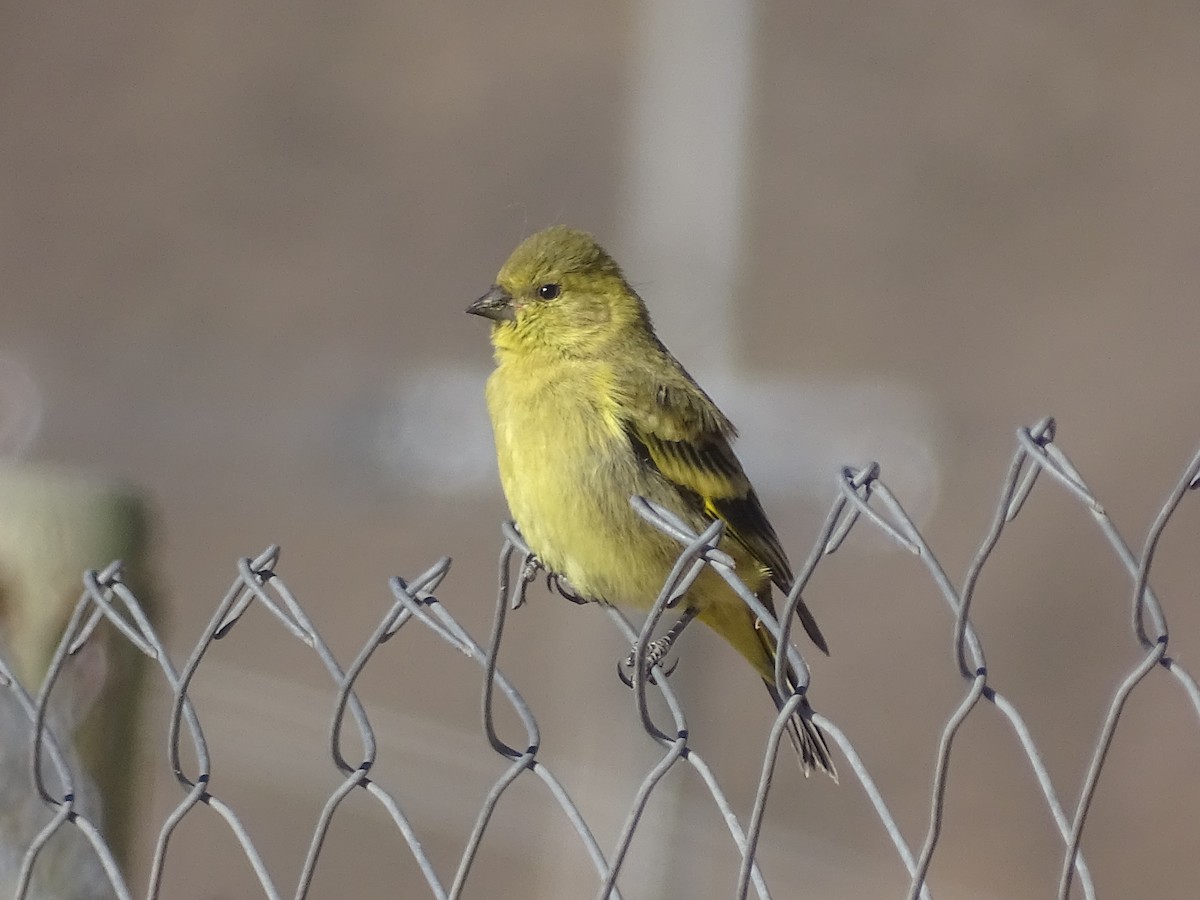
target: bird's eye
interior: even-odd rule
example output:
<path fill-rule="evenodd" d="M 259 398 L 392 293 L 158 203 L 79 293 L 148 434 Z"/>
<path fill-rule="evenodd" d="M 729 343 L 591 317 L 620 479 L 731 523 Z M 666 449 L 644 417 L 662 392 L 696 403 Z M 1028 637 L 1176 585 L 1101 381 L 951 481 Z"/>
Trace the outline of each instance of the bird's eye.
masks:
<path fill-rule="evenodd" d="M 561 286 L 555 283 L 542 284 L 538 289 L 538 293 L 541 298 L 545 300 L 552 300 L 560 296 L 561 292 Z"/>

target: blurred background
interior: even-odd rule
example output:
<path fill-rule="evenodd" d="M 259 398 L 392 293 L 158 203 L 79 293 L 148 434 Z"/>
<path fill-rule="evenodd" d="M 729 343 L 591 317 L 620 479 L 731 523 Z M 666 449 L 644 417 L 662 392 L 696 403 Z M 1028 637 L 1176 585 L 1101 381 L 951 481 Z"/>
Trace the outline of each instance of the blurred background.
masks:
<path fill-rule="evenodd" d="M 1135 550 L 1198 441 L 1196 337 L 1200 332 L 1200 6 L 1167 2 L 635 3 L 220 3 L 109 3 L 0 5 L 0 439 L 7 457 L 89 472 L 135 486 L 153 509 L 149 548 L 169 645 L 182 661 L 235 574 L 236 559 L 282 544 L 281 573 L 344 662 L 351 659 L 389 604 L 388 576 L 415 576 L 445 553 L 456 562 L 438 597 L 481 640 L 490 626 L 503 507 L 481 395 L 490 363 L 486 324 L 462 314 L 523 236 L 557 221 L 594 231 L 648 302 L 663 338 L 745 433 L 739 448 L 795 564 L 805 559 L 833 496 L 837 466 L 874 459 L 958 582 L 990 520 L 1018 427 L 1054 413 L 1066 449 Z M 985 569 L 974 609 L 994 684 L 1021 707 L 1070 811 L 1113 690 L 1139 655 L 1128 626 L 1129 581 L 1082 506 L 1046 481 Z M 924 836 L 933 757 L 943 725 L 965 690 L 951 656 L 952 619 L 916 561 L 864 528 L 820 568 L 808 597 L 833 650 L 813 663 L 813 701 L 854 739 L 913 845 Z M 315 659 L 264 615 L 252 613 L 202 667 L 193 692 L 212 741 L 216 791 L 242 816 L 285 894 L 293 883 L 320 808 L 337 781 L 323 738 L 334 697 Z M 545 754 L 609 848 L 642 776 L 657 757 L 613 668 L 628 647 L 598 610 L 568 604 L 538 586 L 510 623 L 500 663 L 540 716 Z M 383 741 L 375 778 L 399 796 L 447 883 L 485 792 L 502 768 L 479 727 L 479 671 L 435 638 L 408 627 L 368 667 L 361 689 Z M 1200 880 L 1198 722 L 1177 685 L 1156 671 L 1129 704 L 1083 843 L 1102 897 L 1192 897 Z M 970 718 L 953 757 L 945 833 L 929 879 L 936 896 L 1006 898 L 1053 895 L 1061 845 L 1011 728 L 990 708 Z M 760 858 L 776 897 L 902 897 L 908 878 L 854 778 L 803 781 L 791 765 L 779 768 Z M 695 629 L 683 640 L 675 683 L 686 699 L 693 738 L 740 810 L 748 811 L 772 706 L 733 651 Z M 631 897 L 729 897 L 738 856 L 697 779 L 679 772 L 652 810 L 621 885 Z M 532 779 L 499 811 L 467 897 L 587 897 L 597 886 L 587 859 Z M 312 896 L 425 896 L 424 883 L 384 813 L 359 796 L 336 818 Z M 198 809 L 174 838 L 163 896 L 188 900 L 258 896 L 250 870 L 216 816 Z M 1195 505 L 1182 509 L 1162 545 L 1155 573 L 1181 662 L 1200 654 Z M 182 798 L 165 758 L 168 695 L 157 678 L 140 734 L 146 812 L 132 870 L 140 886 L 160 820 Z"/>

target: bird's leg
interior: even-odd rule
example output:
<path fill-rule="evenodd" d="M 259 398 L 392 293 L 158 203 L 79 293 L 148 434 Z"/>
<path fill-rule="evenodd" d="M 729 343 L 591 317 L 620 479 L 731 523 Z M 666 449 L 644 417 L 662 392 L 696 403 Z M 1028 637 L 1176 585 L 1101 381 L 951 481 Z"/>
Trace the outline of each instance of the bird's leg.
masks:
<path fill-rule="evenodd" d="M 530 553 L 525 558 L 523 566 L 520 575 L 520 580 L 525 584 L 531 583 L 536 576 L 538 571 L 542 568 L 541 563 L 534 554 Z"/>
<path fill-rule="evenodd" d="M 519 575 L 518 581 L 513 591 L 509 602 L 511 610 L 517 610 L 526 602 L 528 585 L 532 583 L 538 572 L 542 567 L 539 560 L 532 552 L 525 548 L 523 561 Z"/>
<path fill-rule="evenodd" d="M 676 641 L 690 623 L 699 613 L 698 609 L 689 606 L 684 609 L 683 613 L 664 636 L 647 644 L 645 657 L 647 665 L 647 671 L 665 658 Z M 633 673 L 636 669 L 636 645 L 618 665 L 618 673 L 623 683 L 633 688 Z M 673 673 L 678 663 L 676 660 L 664 673 L 668 677 Z"/>

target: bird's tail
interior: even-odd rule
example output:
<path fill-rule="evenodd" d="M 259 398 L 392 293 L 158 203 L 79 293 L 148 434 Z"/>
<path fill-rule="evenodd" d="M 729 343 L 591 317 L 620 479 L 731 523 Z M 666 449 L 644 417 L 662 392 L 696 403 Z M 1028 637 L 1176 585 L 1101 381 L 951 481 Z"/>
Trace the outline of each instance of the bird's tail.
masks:
<path fill-rule="evenodd" d="M 801 702 L 789 719 L 786 726 L 788 736 L 799 758 L 803 773 L 807 778 L 814 769 L 824 771 L 837 783 L 838 775 L 825 736 L 818 726 L 811 719 L 812 709 L 806 697 Z M 790 694 L 785 696 L 780 693 L 773 682 L 763 679 L 778 711 L 782 709 L 790 698 Z M 788 681 L 789 687 L 794 684 L 792 676 L 789 672 Z"/>
<path fill-rule="evenodd" d="M 776 653 L 775 641 L 770 632 L 741 601 L 712 603 L 699 609 L 698 618 L 723 637 L 751 663 L 764 682 L 778 711 L 782 709 L 795 692 L 797 681 L 796 674 L 789 664 L 783 694 L 776 688 L 774 672 Z M 836 782 L 837 774 L 825 736 L 811 718 L 813 711 L 807 700 L 802 699 L 787 723 L 787 730 L 806 777 L 815 769 L 826 771 Z M 769 611 L 773 612 L 769 586 L 765 585 L 758 597 Z M 820 635 L 813 622 L 810 634 Z M 824 643 L 822 638 L 817 644 L 824 650 Z"/>

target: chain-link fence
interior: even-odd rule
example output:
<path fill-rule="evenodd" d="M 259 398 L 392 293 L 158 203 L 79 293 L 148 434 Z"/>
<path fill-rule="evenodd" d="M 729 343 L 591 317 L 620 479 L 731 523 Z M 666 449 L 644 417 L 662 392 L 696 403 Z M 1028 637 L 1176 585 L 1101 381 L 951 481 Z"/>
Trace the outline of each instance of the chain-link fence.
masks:
<path fill-rule="evenodd" d="M 179 827 L 201 805 L 220 815 L 268 898 L 309 896 L 332 824 L 352 794 L 364 795 L 384 810 L 425 879 L 425 886 L 408 885 L 398 894 L 456 898 L 469 889 L 480 849 L 495 834 L 495 815 L 516 783 L 535 779 L 545 786 L 544 801 L 558 806 L 595 870 L 596 897 L 644 896 L 637 885 L 623 882 L 631 849 L 657 824 L 644 815 L 668 771 L 687 766 L 702 780 L 740 858 L 739 871 L 729 873 L 730 896 L 791 897 L 804 893 L 795 885 L 771 884 L 757 857 L 781 736 L 808 689 L 808 667 L 790 639 L 795 605 L 823 560 L 838 550 L 852 529 L 876 529 L 913 554 L 944 601 L 955 631 L 951 662 L 962 682 L 962 698 L 942 730 L 936 754 L 925 834 L 914 842 L 906 837 L 846 731 L 818 712 L 812 715 L 841 756 L 842 782 L 864 790 L 909 877 L 908 898 L 933 896 L 927 878 L 941 841 L 951 759 L 962 724 L 990 705 L 1010 724 L 1062 842 L 1058 885 L 1045 895 L 1095 897 L 1101 894 L 1081 850 L 1082 837 L 1122 715 L 1137 686 L 1152 674 L 1184 693 L 1190 711 L 1200 718 L 1200 686 L 1168 651 L 1167 615 L 1149 579 L 1159 541 L 1187 493 L 1200 485 L 1200 453 L 1190 461 L 1153 522 L 1139 554 L 1123 540 L 1095 494 L 1055 442 L 1055 423 L 1050 418 L 1018 433 L 1018 447 L 1002 485 L 994 517 L 960 584 L 953 582 L 874 464 L 841 473 L 837 497 L 777 621 L 741 583 L 717 545 L 722 533 L 717 523 L 698 536 L 663 509 L 634 497 L 637 512 L 680 543 L 682 552 L 658 600 L 640 629 L 616 609 L 607 609 L 614 625 L 636 649 L 632 696 L 644 733 L 662 752 L 635 791 L 624 822 L 610 845 L 601 841 L 563 781 L 543 758 L 537 718 L 498 664 L 507 614 L 522 603 L 537 565 L 511 525 L 505 528 L 493 627 L 485 642 L 468 633 L 436 594 L 450 568 L 446 558 L 413 579 L 392 578 L 390 608 L 350 663 L 338 661 L 305 610 L 275 571 L 277 547 L 239 563 L 237 575 L 185 662 L 173 662 L 138 600 L 123 581 L 120 563 L 84 575 L 84 589 L 38 694 L 28 693 L 0 658 L 4 764 L 9 783 L 14 755 L 26 760 L 35 793 L 20 801 L 17 784 L 0 784 L 6 842 L 0 860 L 17 898 L 140 896 L 128 882 L 99 825 L 99 813 L 65 736 L 58 734 L 52 697 L 67 660 L 83 652 L 104 619 L 158 667 L 170 691 L 169 762 L 178 786 L 178 802 L 164 820 L 142 834 L 157 831 L 145 896 L 161 897 L 164 874 Z M 1078 799 L 1067 805 L 1020 711 L 988 673 L 983 644 L 970 615 L 976 585 L 1002 537 L 1043 475 L 1084 505 L 1130 581 L 1130 634 L 1138 662 L 1113 676 L 1116 687 L 1080 787 L 1064 792 Z M 203 724 L 188 691 L 214 644 L 236 627 L 253 603 L 268 611 L 285 631 L 316 655 L 332 683 L 333 714 L 329 735 L 329 761 L 339 778 L 316 822 L 300 873 L 270 872 L 252 832 L 212 785 L 214 772 Z M 356 693 L 355 684 L 384 642 L 405 628 L 426 629 L 478 665 L 483 687 L 482 734 L 505 765 L 480 808 L 453 869 L 437 865 L 423 846 L 421 830 L 389 785 L 374 780 L 378 749 L 370 713 Z M 758 785 L 749 814 L 739 815 L 689 736 L 686 712 L 662 664 L 648 666 L 645 651 L 678 597 L 706 565 L 726 579 L 786 650 L 801 682 L 761 744 Z M 500 725 L 499 705 L 506 705 L 522 727 L 515 734 Z M 1200 830 L 1200 812 L 1188 827 Z M 87 885 L 71 893 L 66 883 Z"/>

